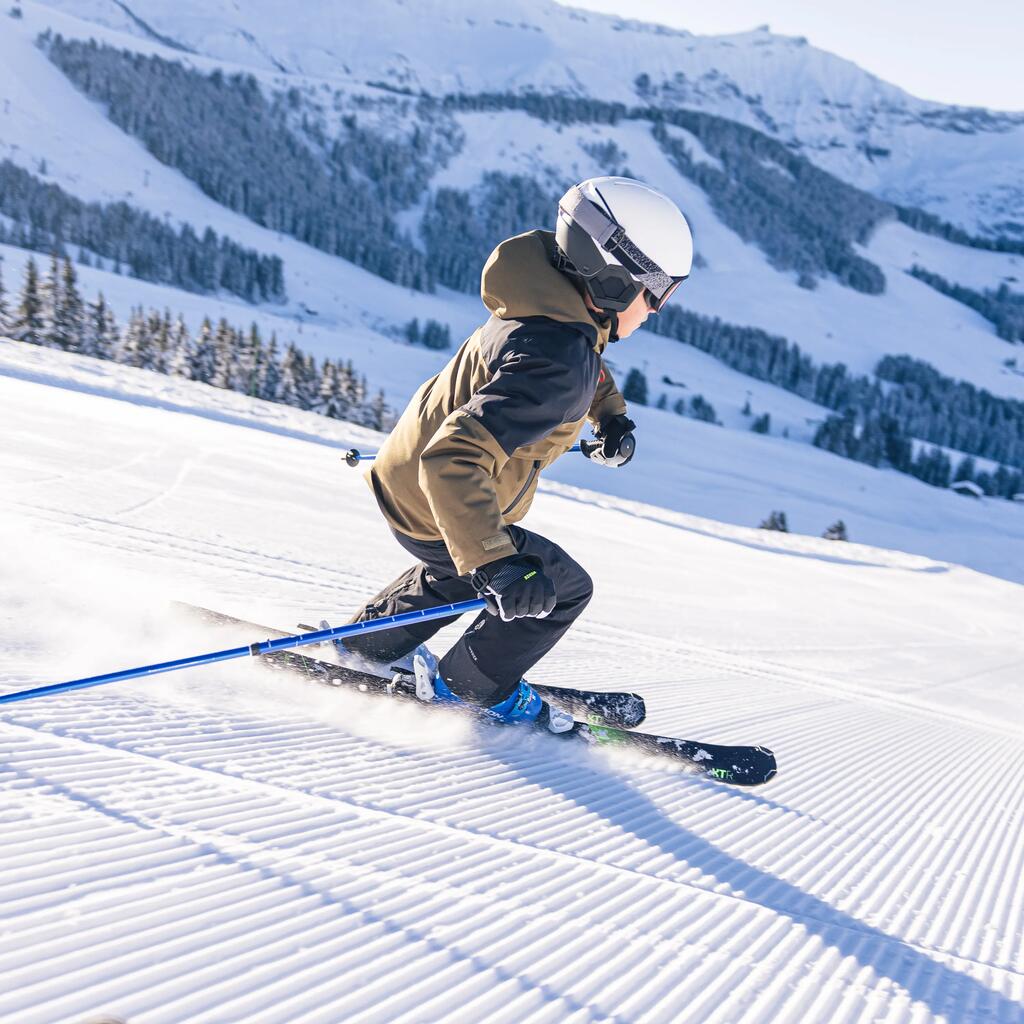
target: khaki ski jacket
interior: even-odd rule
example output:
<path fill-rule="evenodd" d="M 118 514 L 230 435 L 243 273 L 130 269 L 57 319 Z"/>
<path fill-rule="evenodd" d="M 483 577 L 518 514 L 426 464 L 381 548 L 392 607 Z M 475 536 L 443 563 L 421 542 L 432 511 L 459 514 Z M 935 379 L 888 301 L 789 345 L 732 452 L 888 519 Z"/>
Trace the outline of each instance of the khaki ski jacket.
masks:
<path fill-rule="evenodd" d="M 554 234 L 536 230 L 503 241 L 490 256 L 482 273 L 481 296 L 492 316 L 466 340 L 444 369 L 418 389 L 366 474 L 384 516 L 393 528 L 417 540 L 443 540 L 462 575 L 498 558 L 517 553 L 505 526 L 523 519 L 532 504 L 540 473 L 575 443 L 586 420 L 597 426 L 627 407 L 601 358 L 611 327 L 593 317 L 572 281 L 553 266 Z"/>

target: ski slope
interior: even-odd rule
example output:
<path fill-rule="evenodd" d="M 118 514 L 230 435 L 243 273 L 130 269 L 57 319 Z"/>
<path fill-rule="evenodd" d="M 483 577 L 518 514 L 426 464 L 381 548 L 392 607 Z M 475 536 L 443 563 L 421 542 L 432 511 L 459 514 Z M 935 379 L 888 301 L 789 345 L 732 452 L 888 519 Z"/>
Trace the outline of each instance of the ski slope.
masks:
<path fill-rule="evenodd" d="M 1017 584 L 920 554 L 763 533 L 559 483 L 548 485 L 525 524 L 565 545 L 594 575 L 597 595 L 581 622 L 533 675 L 538 682 L 636 688 L 647 697 L 651 730 L 724 742 L 758 741 L 777 751 L 781 774 L 765 788 L 744 792 L 657 763 L 566 751 L 551 740 L 490 731 L 267 674 L 257 664 L 236 662 L 11 706 L 0 714 L 0 1021 L 76 1024 L 104 1016 L 136 1024 L 255 1022 L 679 1022 L 685 1024 L 1024 1022 L 1024 721 L 1024 590 Z M 175 617 L 168 602 L 179 598 L 278 625 L 344 616 L 405 565 L 358 475 L 339 464 L 337 448 L 375 440 L 359 428 L 140 371 L 4 343 L 0 368 L 0 526 L 6 539 L 0 583 L 0 687 L 6 690 L 258 640 Z M 659 468 L 638 465 L 632 494 L 649 493 Z"/>

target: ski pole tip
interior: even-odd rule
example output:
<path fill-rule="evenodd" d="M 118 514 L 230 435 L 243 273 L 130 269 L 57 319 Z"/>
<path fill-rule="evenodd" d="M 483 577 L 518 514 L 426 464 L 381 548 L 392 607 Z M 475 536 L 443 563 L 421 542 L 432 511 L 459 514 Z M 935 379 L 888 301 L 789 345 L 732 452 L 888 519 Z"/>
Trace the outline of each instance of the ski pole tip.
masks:
<path fill-rule="evenodd" d="M 344 453 L 343 457 L 347 465 L 351 467 L 357 467 L 361 459 L 361 453 L 355 448 L 351 448 Z"/>

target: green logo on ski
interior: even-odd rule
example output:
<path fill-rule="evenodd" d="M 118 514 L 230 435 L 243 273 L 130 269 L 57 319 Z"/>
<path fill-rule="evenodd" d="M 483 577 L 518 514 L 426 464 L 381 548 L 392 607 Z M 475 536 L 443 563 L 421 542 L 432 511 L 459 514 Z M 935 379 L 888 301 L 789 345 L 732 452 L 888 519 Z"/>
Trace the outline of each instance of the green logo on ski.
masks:
<path fill-rule="evenodd" d="M 716 779 L 727 781 L 731 781 L 733 778 L 733 773 L 723 768 L 709 768 L 707 774 Z"/>
<path fill-rule="evenodd" d="M 626 735 L 620 730 L 598 724 L 600 719 L 595 716 L 591 716 L 589 726 L 589 731 L 600 744 L 609 744 L 624 743 L 628 742 Z"/>

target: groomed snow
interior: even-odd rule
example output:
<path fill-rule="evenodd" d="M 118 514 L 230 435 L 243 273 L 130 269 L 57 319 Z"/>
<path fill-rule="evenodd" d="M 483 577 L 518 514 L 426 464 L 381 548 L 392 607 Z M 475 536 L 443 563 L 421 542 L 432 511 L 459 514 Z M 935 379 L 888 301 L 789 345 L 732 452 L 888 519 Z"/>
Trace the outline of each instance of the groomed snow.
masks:
<path fill-rule="evenodd" d="M 1021 586 L 923 555 L 756 532 L 556 483 L 542 493 L 526 524 L 565 545 L 594 575 L 597 596 L 580 623 L 532 676 L 539 682 L 636 688 L 648 698 L 651 731 L 771 746 L 781 774 L 762 790 L 734 790 L 655 763 L 567 753 L 551 740 L 472 731 L 462 724 L 268 675 L 247 660 L 16 705 L 0 714 L 0 1020 L 31 1024 L 78 1023 L 104 1013 L 134 1024 L 613 1021 L 744 1024 L 1024 1021 L 1024 749 L 1021 693 L 1024 592 Z M 405 564 L 358 475 L 339 464 L 337 447 L 373 441 L 355 428 L 186 383 L 4 342 L 0 349 L 0 525 L 7 540 L 0 582 L 0 686 L 6 690 L 262 639 L 185 622 L 167 604 L 177 597 L 275 625 L 342 618 Z M 667 463 L 656 440 L 657 463 L 605 474 L 644 492 Z M 850 464 L 793 444 L 827 463 L 831 489 Z"/>

